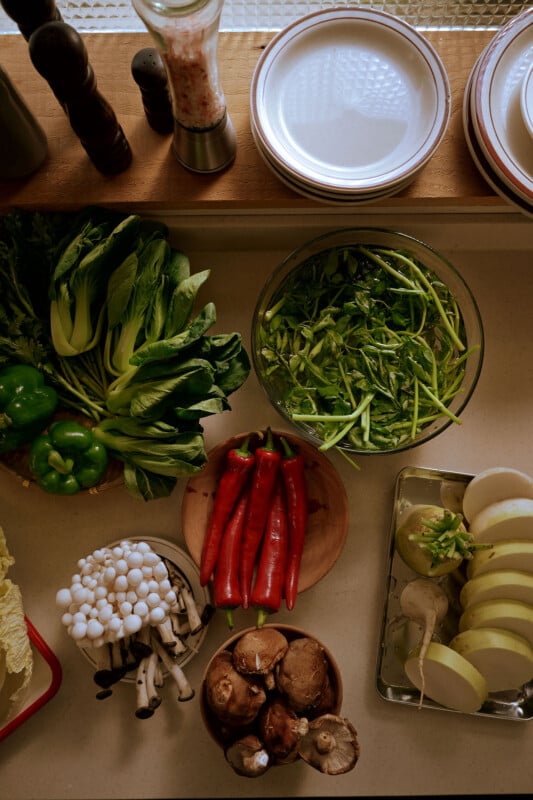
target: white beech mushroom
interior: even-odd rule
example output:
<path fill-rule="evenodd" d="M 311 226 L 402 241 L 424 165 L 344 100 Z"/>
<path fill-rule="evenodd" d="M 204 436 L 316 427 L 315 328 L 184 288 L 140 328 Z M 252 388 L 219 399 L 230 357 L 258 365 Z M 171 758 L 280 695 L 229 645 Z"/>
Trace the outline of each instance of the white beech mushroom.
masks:
<path fill-rule="evenodd" d="M 278 689 L 287 699 L 291 707 L 299 714 L 311 714 L 320 704 L 323 694 L 327 689 L 329 681 L 329 666 L 323 649 L 318 641 L 310 637 L 301 637 L 292 640 L 285 655 L 278 665 L 276 671 L 276 685 Z"/>
<path fill-rule="evenodd" d="M 289 644 L 285 636 L 275 628 L 264 627 L 249 631 L 241 636 L 233 650 L 233 662 L 239 673 L 246 675 L 258 675 L 263 677 L 267 689 L 273 689 L 275 685 L 274 670 L 276 666 L 286 654 Z"/>
<path fill-rule="evenodd" d="M 178 689 L 178 700 L 182 703 L 193 698 L 195 693 L 186 676 L 178 663 L 160 643 L 155 642 L 156 651 L 164 666 L 177 685 Z"/>
<path fill-rule="evenodd" d="M 234 742 L 225 749 L 225 757 L 237 774 L 246 777 L 258 777 L 264 774 L 270 766 L 270 756 L 257 736 L 250 734 Z"/>
<path fill-rule="evenodd" d="M 424 666 L 424 659 L 436 627 L 445 617 L 448 611 L 448 599 L 442 587 L 429 578 L 417 578 L 406 584 L 400 596 L 400 608 L 403 615 L 423 627 L 423 636 L 418 655 L 418 666 L 421 684 L 419 709 L 422 705 L 425 691 Z"/>
<path fill-rule="evenodd" d="M 164 561 L 168 571 L 172 589 L 176 595 L 178 606 L 182 606 L 180 610 L 187 615 L 189 626 L 189 630 L 192 635 L 198 634 L 203 627 L 203 622 L 199 613 L 193 593 L 173 564 L 167 560 Z"/>
<path fill-rule="evenodd" d="M 161 703 L 162 699 L 157 690 L 156 681 L 158 656 L 156 652 L 152 652 L 141 660 L 137 671 L 136 680 L 137 707 L 135 712 L 137 717 L 143 719 L 152 716 L 155 710 Z"/>
<path fill-rule="evenodd" d="M 318 717 L 310 723 L 308 733 L 302 737 L 299 747 L 299 754 L 301 758 L 314 768 L 327 775 L 336 775 L 345 773 L 354 768 L 358 760 L 360 752 L 356 731 L 348 719 L 333 714 L 326 714 Z"/>

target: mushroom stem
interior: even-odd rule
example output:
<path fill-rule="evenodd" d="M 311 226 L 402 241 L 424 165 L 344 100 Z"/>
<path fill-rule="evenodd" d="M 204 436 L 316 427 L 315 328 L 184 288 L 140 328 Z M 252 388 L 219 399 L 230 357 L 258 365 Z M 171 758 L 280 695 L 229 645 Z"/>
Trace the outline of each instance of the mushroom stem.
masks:
<path fill-rule="evenodd" d="M 148 686 L 148 663 L 151 657 L 146 657 L 141 660 L 137 670 L 136 684 L 137 707 L 135 713 L 136 717 L 143 719 L 151 717 L 154 712 L 154 707 L 150 706 Z"/>
<path fill-rule="evenodd" d="M 159 642 L 155 642 L 156 651 L 166 669 L 175 682 L 178 688 L 178 700 L 182 702 L 192 699 L 194 696 L 194 691 L 181 668 L 177 662 Z"/>
<path fill-rule="evenodd" d="M 317 750 L 320 754 L 325 754 L 330 752 L 334 749 L 336 745 L 336 741 L 334 736 L 329 732 L 325 731 L 320 733 L 316 738 L 315 742 L 315 746 Z"/>
<path fill-rule="evenodd" d="M 167 617 L 160 623 L 155 626 L 159 634 L 162 644 L 168 649 L 172 649 L 173 653 L 179 654 L 186 651 L 186 647 L 181 639 L 175 632 L 173 628 L 172 623 L 169 617 Z"/>
<path fill-rule="evenodd" d="M 203 625 L 193 594 L 187 586 L 182 585 L 180 589 L 180 594 L 183 600 L 189 624 L 191 635 L 195 635 L 202 629 Z"/>

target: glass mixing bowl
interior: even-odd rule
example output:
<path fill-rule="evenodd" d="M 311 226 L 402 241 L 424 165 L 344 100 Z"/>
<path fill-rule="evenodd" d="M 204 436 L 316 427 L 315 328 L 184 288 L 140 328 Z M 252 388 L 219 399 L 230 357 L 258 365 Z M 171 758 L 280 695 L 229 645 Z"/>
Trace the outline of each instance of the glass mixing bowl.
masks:
<path fill-rule="evenodd" d="M 423 444 L 456 422 L 471 397 L 480 375 L 484 349 L 483 327 L 477 303 L 461 274 L 430 246 L 406 234 L 379 228 L 347 228 L 317 237 L 291 253 L 270 275 L 258 299 L 252 322 L 252 354 L 255 371 L 266 394 L 279 413 L 322 451 L 335 447 L 353 454 L 394 453 Z"/>

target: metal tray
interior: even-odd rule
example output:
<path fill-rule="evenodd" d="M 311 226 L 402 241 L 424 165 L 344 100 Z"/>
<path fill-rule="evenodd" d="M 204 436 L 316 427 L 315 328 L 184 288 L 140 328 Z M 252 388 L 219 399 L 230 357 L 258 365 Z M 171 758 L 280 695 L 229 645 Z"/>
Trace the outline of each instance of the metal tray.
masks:
<path fill-rule="evenodd" d="M 459 513 L 462 509 L 462 500 L 465 488 L 473 476 L 461 473 L 414 467 L 406 467 L 397 476 L 389 542 L 389 559 L 377 670 L 377 692 L 387 701 L 418 707 L 420 703 L 420 693 L 408 680 L 402 667 L 407 653 L 420 641 L 421 629 L 418 625 L 401 618 L 399 598 L 406 583 L 417 576 L 395 552 L 394 539 L 397 518 L 407 506 L 422 503 L 443 505 Z M 482 708 L 473 715 L 520 721 L 527 721 L 533 717 L 533 680 L 523 686 L 520 690 L 492 693 Z M 444 587 L 450 602 L 448 614 L 441 625 L 435 630 L 435 639 L 446 645 L 457 632 L 457 625 L 461 610 L 458 598 L 463 578 L 460 573 L 433 579 Z M 422 703 L 422 707 L 453 713 L 464 713 L 443 707 L 426 697 Z"/>

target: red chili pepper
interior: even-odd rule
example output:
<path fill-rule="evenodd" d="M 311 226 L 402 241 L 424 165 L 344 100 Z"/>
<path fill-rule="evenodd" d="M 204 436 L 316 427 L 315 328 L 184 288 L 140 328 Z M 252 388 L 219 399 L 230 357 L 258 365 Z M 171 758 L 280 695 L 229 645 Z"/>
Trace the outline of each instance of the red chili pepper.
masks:
<path fill-rule="evenodd" d="M 239 569 L 240 551 L 249 494 L 248 485 L 243 491 L 225 528 L 222 539 L 214 573 L 214 603 L 216 608 L 224 609 L 229 628 L 233 628 L 233 610 L 241 605 L 242 601 L 239 583 Z"/>
<path fill-rule="evenodd" d="M 275 448 L 270 427 L 267 432 L 267 439 L 264 445 L 255 450 L 255 456 L 256 460 L 252 476 L 250 496 L 243 535 L 240 566 L 240 581 L 243 609 L 248 608 L 256 559 L 264 532 L 269 508 L 282 454 Z"/>
<path fill-rule="evenodd" d="M 282 602 L 288 547 L 288 529 L 287 512 L 283 482 L 278 474 L 268 514 L 265 533 L 261 548 L 256 578 L 250 598 L 250 603 L 258 609 L 257 627 L 262 627 L 269 614 L 278 611 Z"/>
<path fill-rule="evenodd" d="M 200 582 L 203 587 L 208 583 L 213 573 L 218 555 L 224 529 L 227 523 L 255 462 L 255 457 L 249 448 L 250 437 L 247 437 L 239 448 L 233 448 L 228 452 L 224 471 L 219 479 L 214 500 L 214 504 L 203 545 L 200 566 Z"/>
<path fill-rule="evenodd" d="M 304 546 L 308 515 L 307 496 L 307 491 L 304 460 L 301 454 L 294 451 L 283 437 L 280 437 L 284 453 L 281 463 L 281 469 L 285 486 L 289 534 L 288 556 L 285 580 L 285 600 L 287 609 L 292 610 L 296 601 L 301 560 Z"/>

